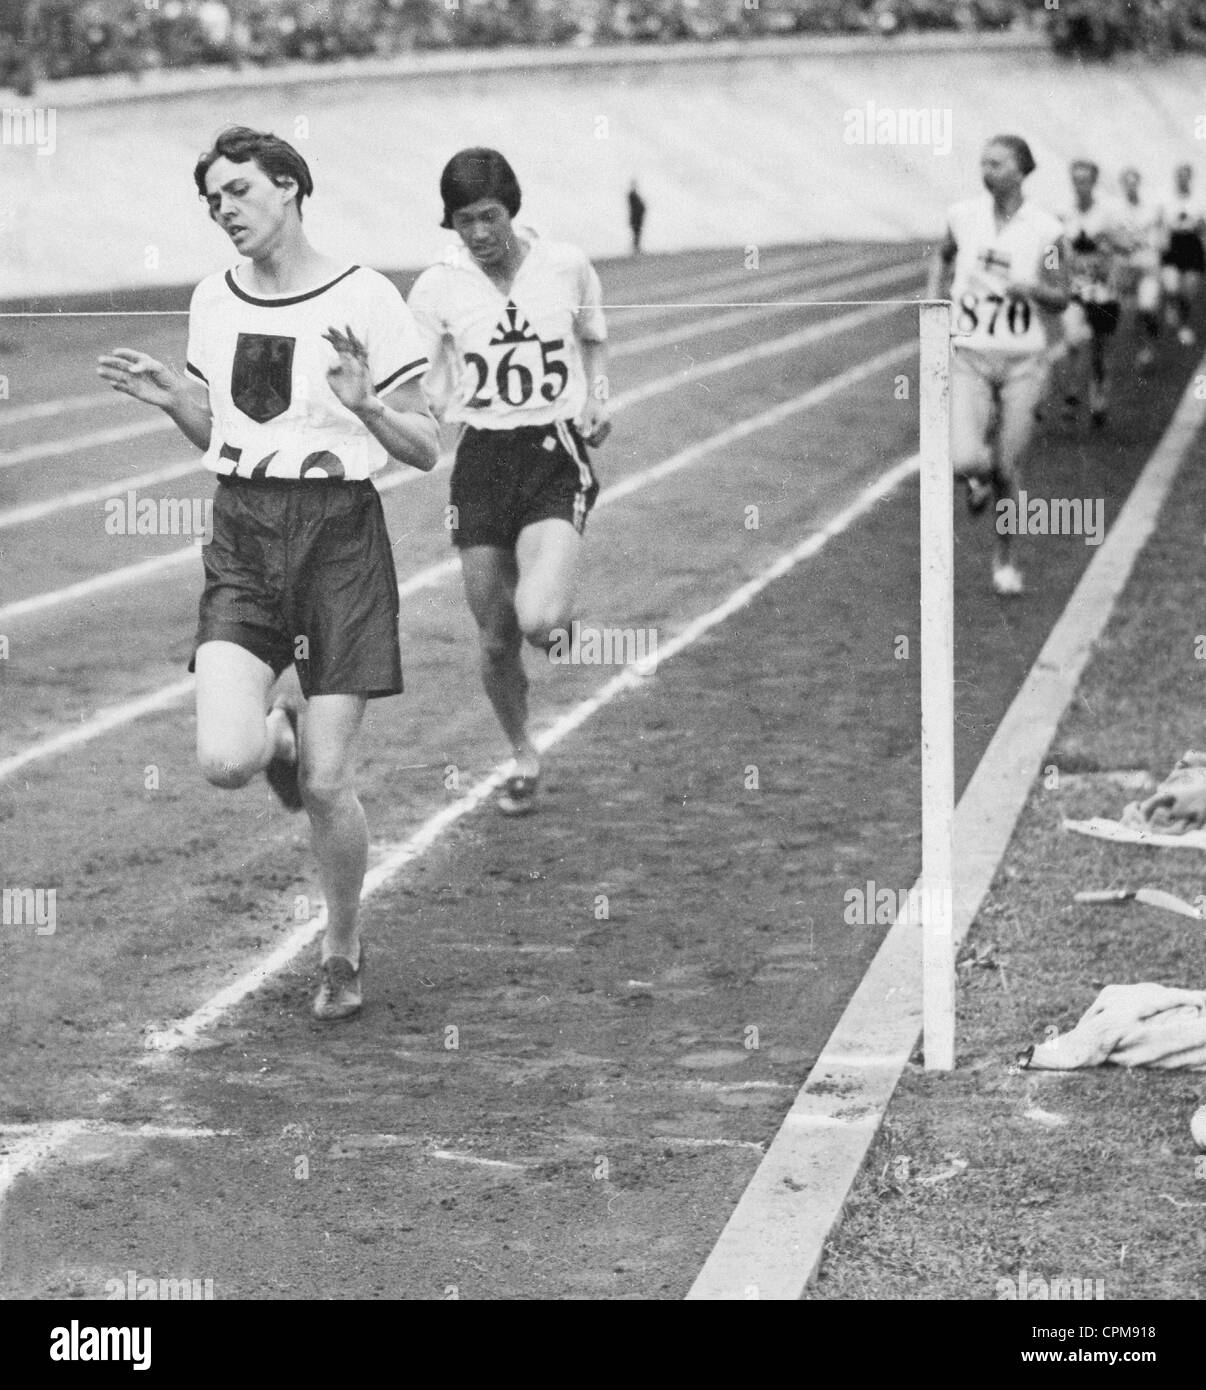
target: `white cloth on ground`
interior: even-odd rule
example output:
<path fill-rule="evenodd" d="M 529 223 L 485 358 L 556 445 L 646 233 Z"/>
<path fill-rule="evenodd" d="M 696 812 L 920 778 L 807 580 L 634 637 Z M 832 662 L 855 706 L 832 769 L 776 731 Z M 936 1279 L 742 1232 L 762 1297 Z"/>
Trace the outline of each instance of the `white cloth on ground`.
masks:
<path fill-rule="evenodd" d="M 1106 1064 L 1206 1070 L 1206 990 L 1190 990 L 1149 983 L 1106 986 L 1072 1030 L 1036 1046 L 1027 1064 L 1030 1068 L 1063 1070 Z"/>

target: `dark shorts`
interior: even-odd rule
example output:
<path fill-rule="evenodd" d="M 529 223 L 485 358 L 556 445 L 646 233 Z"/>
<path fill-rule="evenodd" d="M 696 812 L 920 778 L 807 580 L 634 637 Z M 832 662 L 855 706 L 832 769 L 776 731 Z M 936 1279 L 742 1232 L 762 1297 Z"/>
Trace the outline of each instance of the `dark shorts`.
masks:
<path fill-rule="evenodd" d="M 458 446 L 451 481 L 452 541 L 459 548 L 485 545 L 513 549 L 522 529 L 535 522 L 553 518 L 567 520 L 580 535 L 599 488 L 579 433 L 571 423 L 564 421 L 546 425 L 497 430 L 466 429 Z"/>
<path fill-rule="evenodd" d="M 1086 321 L 1091 332 L 1097 336 L 1109 336 L 1116 332 L 1122 310 L 1118 301 L 1090 301 L 1083 303 Z"/>
<path fill-rule="evenodd" d="M 212 540 L 202 550 L 206 576 L 195 646 L 214 639 L 237 643 L 271 667 L 276 675 L 295 663 L 304 696 L 351 693 L 377 699 L 403 690 L 398 629 L 399 600 L 392 551 L 379 495 L 371 482 L 221 479 L 214 497 Z"/>
<path fill-rule="evenodd" d="M 1206 269 L 1206 255 L 1201 238 L 1195 231 L 1173 231 L 1170 235 L 1169 243 L 1162 256 L 1162 264 L 1169 266 L 1181 271 L 1202 272 Z"/>

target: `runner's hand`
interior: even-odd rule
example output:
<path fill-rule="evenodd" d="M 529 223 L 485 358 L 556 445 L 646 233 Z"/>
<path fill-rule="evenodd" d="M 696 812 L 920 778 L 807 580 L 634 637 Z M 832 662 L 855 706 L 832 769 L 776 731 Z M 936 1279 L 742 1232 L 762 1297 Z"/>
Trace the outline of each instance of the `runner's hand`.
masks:
<path fill-rule="evenodd" d="M 98 358 L 97 374 L 112 385 L 115 389 L 153 406 L 167 408 L 176 400 L 179 393 L 186 388 L 186 383 L 177 371 L 145 353 L 130 349 L 116 348 L 112 353 Z"/>
<path fill-rule="evenodd" d="M 589 398 L 585 407 L 575 423 L 586 444 L 592 447 L 602 444 L 610 432 L 612 426 L 607 418 L 605 402 Z"/>
<path fill-rule="evenodd" d="M 369 370 L 367 350 L 348 325 L 343 332 L 331 327 L 323 336 L 338 353 L 338 362 L 327 371 L 327 378 L 333 392 L 344 406 L 355 413 L 373 396 L 373 385 Z"/>

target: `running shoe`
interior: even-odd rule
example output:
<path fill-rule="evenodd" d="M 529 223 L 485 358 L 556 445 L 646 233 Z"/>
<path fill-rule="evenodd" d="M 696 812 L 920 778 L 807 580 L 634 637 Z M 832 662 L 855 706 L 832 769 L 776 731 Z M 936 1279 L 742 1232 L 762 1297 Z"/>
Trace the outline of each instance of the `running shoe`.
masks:
<path fill-rule="evenodd" d="M 970 515 L 981 515 L 987 506 L 992 494 L 992 489 L 990 484 L 982 479 L 969 476 L 965 479 L 967 490 L 967 505 Z"/>
<path fill-rule="evenodd" d="M 498 808 L 504 815 L 515 816 L 530 814 L 535 808 L 535 802 L 539 781 L 539 774 L 533 776 L 515 775 L 508 778 L 501 787 L 497 801 Z"/>
<path fill-rule="evenodd" d="M 324 1021 L 336 1021 L 353 1016 L 361 1010 L 363 1001 L 362 980 L 364 965 L 364 946 L 361 942 L 358 964 L 354 966 L 350 960 L 340 955 L 330 955 L 321 963 L 322 979 L 311 1008 L 316 1019 Z"/>
<path fill-rule="evenodd" d="M 266 780 L 285 808 L 291 812 L 301 811 L 303 804 L 299 785 L 298 734 L 298 717 L 296 708 L 283 701 L 273 707 L 284 710 L 294 735 L 295 755 L 291 761 L 279 756 L 273 758 L 265 768 Z"/>
<path fill-rule="evenodd" d="M 1024 591 L 1024 585 L 1022 573 L 1014 564 L 1010 563 L 993 568 L 993 589 L 999 596 L 1018 596 Z"/>

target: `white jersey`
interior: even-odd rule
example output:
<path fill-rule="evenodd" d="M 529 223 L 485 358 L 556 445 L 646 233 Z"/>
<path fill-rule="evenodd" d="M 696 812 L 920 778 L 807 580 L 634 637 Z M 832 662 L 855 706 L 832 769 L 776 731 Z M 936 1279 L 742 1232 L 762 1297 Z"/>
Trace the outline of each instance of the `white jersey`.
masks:
<path fill-rule="evenodd" d="M 204 466 L 220 474 L 290 479 L 336 477 L 351 481 L 369 478 L 385 466 L 389 454 L 362 422 L 338 400 L 327 381 L 327 372 L 339 358 L 323 334 L 332 327 L 342 332 L 348 326 L 365 345 L 375 390 L 380 394 L 422 375 L 428 364 L 419 333 L 399 291 L 379 272 L 353 265 L 326 284 L 305 293 L 261 299 L 243 289 L 234 270 L 209 276 L 196 287 L 190 305 L 187 370 L 208 386 L 213 428 Z"/>
<path fill-rule="evenodd" d="M 542 239 L 529 227 L 517 229 L 531 244 L 507 295 L 501 292 L 459 241 L 440 262 L 426 269 L 416 281 L 408 300 L 433 368 L 423 385 L 428 398 L 444 419 L 483 429 L 506 429 L 577 418 L 586 404 L 587 388 L 579 339 L 605 341 L 606 331 L 599 278 L 584 253 L 569 244 Z"/>
<path fill-rule="evenodd" d="M 1112 302 L 1118 298 L 1116 270 L 1117 246 L 1122 240 L 1119 210 L 1102 199 L 1095 199 L 1086 210 L 1076 206 L 1062 215 L 1064 233 L 1070 254 L 1070 274 L 1072 294 L 1083 302 Z"/>
<path fill-rule="evenodd" d="M 1158 206 L 1141 197 L 1136 203 L 1123 196 L 1117 204 L 1117 230 L 1130 263 L 1140 269 L 1155 269 L 1163 241 L 1162 213 Z"/>
<path fill-rule="evenodd" d="M 1008 299 L 1003 292 L 1011 282 L 1037 282 L 1046 259 L 1063 234 L 1058 219 L 1032 203 L 1024 201 L 1011 218 L 998 229 L 992 196 L 985 195 L 952 205 L 948 215 L 948 230 L 957 250 L 952 287 L 954 348 L 1001 355 L 1020 356 L 1043 354 L 1047 345 L 1044 317 L 1036 305 L 1026 298 Z"/>

